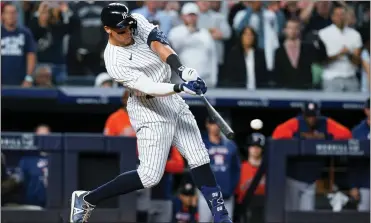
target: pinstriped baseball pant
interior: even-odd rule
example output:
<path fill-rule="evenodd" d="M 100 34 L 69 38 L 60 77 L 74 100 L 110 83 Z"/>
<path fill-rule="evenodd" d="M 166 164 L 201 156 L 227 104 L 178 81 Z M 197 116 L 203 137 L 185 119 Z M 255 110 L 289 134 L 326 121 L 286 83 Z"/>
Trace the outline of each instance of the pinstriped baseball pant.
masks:
<path fill-rule="evenodd" d="M 187 104 L 177 95 L 147 99 L 144 97 L 130 97 L 128 103 L 128 112 L 130 117 L 131 123 L 136 131 L 138 149 L 140 164 L 137 170 L 144 187 L 149 188 L 159 183 L 163 175 L 169 152 L 172 145 L 176 146 L 181 154 L 185 157 L 191 169 L 208 163 L 210 162 L 208 153 L 202 140 L 196 121 Z"/>

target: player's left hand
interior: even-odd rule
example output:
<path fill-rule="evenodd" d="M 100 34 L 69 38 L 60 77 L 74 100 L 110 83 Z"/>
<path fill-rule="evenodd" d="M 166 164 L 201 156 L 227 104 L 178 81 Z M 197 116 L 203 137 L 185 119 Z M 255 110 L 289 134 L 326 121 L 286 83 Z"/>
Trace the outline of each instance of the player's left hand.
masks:
<path fill-rule="evenodd" d="M 197 78 L 197 80 L 195 81 L 183 82 L 185 83 L 180 84 L 180 90 L 184 92 L 193 95 L 197 95 L 204 94 L 207 92 L 207 88 L 206 84 L 201 78 Z"/>

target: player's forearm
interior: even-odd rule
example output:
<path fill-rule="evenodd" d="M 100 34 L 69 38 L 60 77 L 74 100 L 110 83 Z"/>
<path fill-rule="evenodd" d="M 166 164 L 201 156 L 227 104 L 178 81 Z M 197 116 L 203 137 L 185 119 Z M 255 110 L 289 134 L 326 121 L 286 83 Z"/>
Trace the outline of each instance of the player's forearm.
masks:
<path fill-rule="evenodd" d="M 154 82 L 147 77 L 145 76 L 141 76 L 133 87 L 133 89 L 137 90 L 144 93 L 148 95 L 160 97 L 162 96 L 166 96 L 171 95 L 176 93 L 174 90 L 174 84 L 166 83 L 158 83 Z"/>
<path fill-rule="evenodd" d="M 28 53 L 27 56 L 27 75 L 31 75 L 33 72 L 35 68 L 36 64 L 36 54 L 34 53 Z"/>

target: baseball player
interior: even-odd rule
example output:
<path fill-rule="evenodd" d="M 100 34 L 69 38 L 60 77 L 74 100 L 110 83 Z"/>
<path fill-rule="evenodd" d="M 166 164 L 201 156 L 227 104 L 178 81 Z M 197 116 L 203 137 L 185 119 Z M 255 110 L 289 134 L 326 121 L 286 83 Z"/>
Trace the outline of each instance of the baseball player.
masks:
<path fill-rule="evenodd" d="M 94 208 L 103 200 L 116 196 L 129 193 L 136 190 L 152 187 L 159 183 L 163 174 L 171 145 L 176 146 L 181 154 L 186 158 L 196 185 L 200 190 L 207 201 L 215 222 L 232 222 L 225 207 L 220 187 L 217 184 L 209 163 L 209 156 L 202 139 L 194 117 L 185 102 L 177 93 L 183 92 L 194 95 L 207 92 L 206 83 L 199 77 L 196 70 L 183 66 L 177 55 L 169 45 L 166 37 L 157 27 L 150 23 L 141 15 L 136 13 L 130 14 L 128 9 L 125 5 L 118 3 L 111 3 L 102 10 L 101 19 L 109 38 L 104 54 L 105 65 L 110 76 L 116 81 L 123 84 L 130 92 L 127 108 L 131 123 L 136 132 L 140 164 L 137 170 L 129 171 L 121 174 L 111 181 L 91 191 L 76 191 L 72 193 L 71 205 L 70 222 L 87 222 Z M 185 82 L 178 84 L 170 84 L 171 70 L 175 70 Z"/>

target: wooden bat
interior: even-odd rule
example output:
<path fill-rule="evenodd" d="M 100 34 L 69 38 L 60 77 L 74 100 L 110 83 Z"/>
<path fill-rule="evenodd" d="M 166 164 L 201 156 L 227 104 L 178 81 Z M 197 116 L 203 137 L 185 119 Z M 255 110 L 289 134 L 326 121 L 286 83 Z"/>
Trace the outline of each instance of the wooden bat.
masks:
<path fill-rule="evenodd" d="M 199 94 L 207 109 L 210 117 L 219 127 L 228 139 L 233 139 L 234 137 L 234 133 L 232 129 L 214 108 L 203 94 Z"/>

